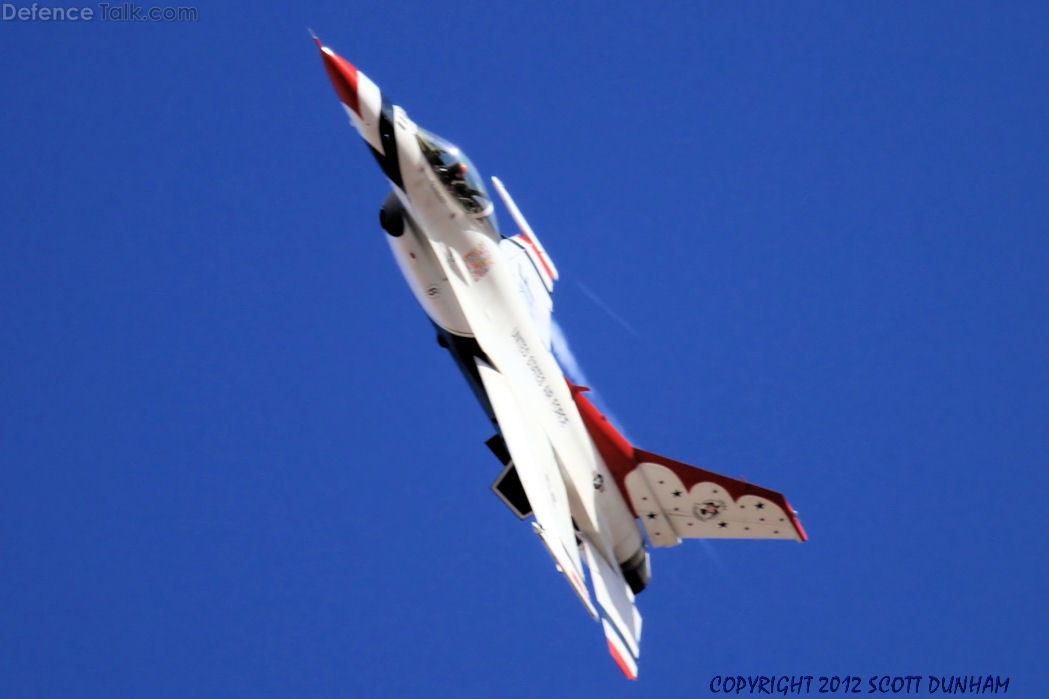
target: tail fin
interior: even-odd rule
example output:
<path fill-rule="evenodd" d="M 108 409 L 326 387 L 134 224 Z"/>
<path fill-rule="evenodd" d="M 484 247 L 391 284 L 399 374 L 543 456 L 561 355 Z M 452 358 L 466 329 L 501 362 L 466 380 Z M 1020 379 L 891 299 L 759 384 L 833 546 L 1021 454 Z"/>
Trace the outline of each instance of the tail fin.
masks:
<path fill-rule="evenodd" d="M 653 546 L 676 546 L 682 538 L 731 538 L 808 540 L 794 510 L 781 493 L 724 476 L 633 447 L 583 395 L 585 388 L 572 386 L 573 396 L 594 443 L 636 516 L 640 518 Z"/>
<path fill-rule="evenodd" d="M 805 542 L 807 537 L 795 513 L 783 495 L 777 492 L 701 469 L 646 451 L 635 449 L 637 467 L 625 477 L 626 490 L 653 543 L 658 546 L 673 546 L 682 538 L 788 539 Z"/>

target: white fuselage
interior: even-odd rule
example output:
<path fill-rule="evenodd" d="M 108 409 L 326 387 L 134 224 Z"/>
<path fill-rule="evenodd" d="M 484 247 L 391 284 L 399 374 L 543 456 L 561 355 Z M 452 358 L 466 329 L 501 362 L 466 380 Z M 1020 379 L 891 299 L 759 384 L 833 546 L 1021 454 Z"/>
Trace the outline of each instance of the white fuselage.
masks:
<path fill-rule="evenodd" d="M 639 526 L 595 447 L 578 412 L 560 367 L 550 349 L 548 333 L 536 327 L 518 268 L 507 260 L 507 253 L 494 229 L 468 214 L 440 183 L 417 140 L 418 128 L 399 107 L 387 105 L 387 123 L 392 122 L 396 154 L 401 183 L 390 180 L 394 190 L 410 217 L 401 236 L 387 236 L 396 260 L 416 298 L 436 325 L 454 334 L 478 339 L 492 365 L 507 378 L 522 409 L 539 422 L 554 452 L 566 486 L 573 518 L 578 528 L 590 535 L 608 559 L 623 563 L 645 547 Z M 377 123 L 380 106 L 367 98 L 374 87 L 374 99 L 379 99 L 378 91 L 362 73 L 358 75 L 362 117 L 347 109 L 360 133 L 379 157 L 385 154 Z"/>

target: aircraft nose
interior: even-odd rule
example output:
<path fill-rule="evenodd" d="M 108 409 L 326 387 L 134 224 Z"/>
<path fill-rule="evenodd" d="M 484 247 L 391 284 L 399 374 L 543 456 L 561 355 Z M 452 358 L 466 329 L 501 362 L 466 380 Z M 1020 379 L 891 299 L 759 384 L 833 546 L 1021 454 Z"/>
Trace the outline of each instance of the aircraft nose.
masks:
<path fill-rule="evenodd" d="M 384 145 L 384 138 L 380 132 L 380 125 L 384 118 L 388 121 L 392 120 L 392 111 L 387 114 L 384 96 L 376 84 L 354 66 L 321 42 L 317 37 L 313 36 L 321 54 L 329 78 L 351 122 L 371 148 L 381 153 L 386 153 L 388 146 Z"/>
<path fill-rule="evenodd" d="M 326 70 L 335 90 L 341 101 L 359 117 L 361 116 L 360 102 L 358 88 L 358 71 L 353 65 L 324 45 L 318 38 L 314 37 L 315 42 L 320 50 Z"/>

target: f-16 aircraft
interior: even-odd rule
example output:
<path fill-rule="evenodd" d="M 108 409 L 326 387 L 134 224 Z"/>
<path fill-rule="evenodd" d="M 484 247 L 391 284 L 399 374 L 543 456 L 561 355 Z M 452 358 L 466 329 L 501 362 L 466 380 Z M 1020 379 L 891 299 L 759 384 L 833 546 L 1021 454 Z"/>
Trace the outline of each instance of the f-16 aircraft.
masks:
<path fill-rule="evenodd" d="M 329 77 L 345 110 L 393 189 L 380 208 L 380 224 L 406 282 L 435 327 L 440 345 L 450 353 L 496 430 L 486 443 L 503 467 L 492 488 L 520 520 L 528 520 L 590 616 L 601 622 L 611 655 L 627 677 L 637 679 L 641 620 L 634 598 L 650 583 L 649 547 L 674 547 L 684 538 L 807 539 L 795 512 L 780 493 L 704 470 L 634 447 L 586 397 L 587 388 L 569 382 L 551 349 L 552 295 L 559 271 L 502 183 L 494 176 L 491 181 L 519 231 L 504 236 L 497 227 L 493 202 L 476 167 L 457 146 L 417 125 L 365 75 L 314 37 Z"/>

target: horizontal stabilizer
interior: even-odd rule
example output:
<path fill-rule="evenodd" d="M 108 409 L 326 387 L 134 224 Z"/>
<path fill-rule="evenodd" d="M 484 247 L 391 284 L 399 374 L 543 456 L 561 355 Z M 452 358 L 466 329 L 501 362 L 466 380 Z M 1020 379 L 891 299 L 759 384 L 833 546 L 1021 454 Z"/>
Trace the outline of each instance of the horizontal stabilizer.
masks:
<path fill-rule="evenodd" d="M 613 627 L 607 619 L 603 618 L 602 623 L 610 653 L 626 677 L 632 680 L 636 680 L 638 676 L 638 669 L 637 658 L 631 655 L 629 651 Z"/>
<path fill-rule="evenodd" d="M 614 627 L 635 662 L 639 655 L 639 649 L 641 626 L 641 617 L 634 604 L 634 595 L 618 566 L 612 566 L 594 546 L 584 536 L 582 544 L 596 598 L 602 612 L 602 616 Z"/>

